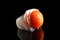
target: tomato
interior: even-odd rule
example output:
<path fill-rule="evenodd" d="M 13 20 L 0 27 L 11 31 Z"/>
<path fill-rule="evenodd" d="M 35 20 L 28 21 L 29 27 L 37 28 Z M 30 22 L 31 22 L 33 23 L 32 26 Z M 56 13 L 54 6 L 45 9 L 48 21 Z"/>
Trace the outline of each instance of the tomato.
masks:
<path fill-rule="evenodd" d="M 43 24 L 43 16 L 41 12 L 37 10 L 33 11 L 30 15 L 30 25 L 35 29 L 36 29 L 40 28 Z"/>

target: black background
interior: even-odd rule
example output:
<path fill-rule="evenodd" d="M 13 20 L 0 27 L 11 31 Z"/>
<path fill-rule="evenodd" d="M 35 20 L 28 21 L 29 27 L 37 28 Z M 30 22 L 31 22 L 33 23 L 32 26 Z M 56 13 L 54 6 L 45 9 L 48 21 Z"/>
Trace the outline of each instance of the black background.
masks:
<path fill-rule="evenodd" d="M 10 2 L 11 4 L 8 5 L 9 2 L 5 4 L 4 8 L 6 6 L 7 8 L 4 9 L 4 11 L 3 10 L 4 14 L 2 13 L 4 15 L 2 18 L 3 20 L 2 24 L 5 24 L 5 25 L 2 25 L 3 27 L 2 28 L 3 37 L 2 38 L 7 40 L 21 40 L 18 38 L 18 36 L 17 36 L 17 30 L 18 29 L 16 25 L 16 20 L 18 17 L 24 14 L 25 11 L 29 9 L 36 8 L 39 9 L 42 13 L 44 17 L 44 23 L 42 27 L 43 27 L 44 33 L 45 33 L 45 37 L 44 37 L 44 40 L 48 40 L 48 27 L 50 27 L 48 26 L 48 1 L 47 0 L 34 0 L 32 1 L 32 0 L 20 0 L 20 1 L 18 1 L 16 0 L 16 6 L 15 4 L 14 1 L 12 3 Z M 6 5 L 7 4 L 7 6 Z M 11 8 L 11 7 L 13 7 Z M 6 18 L 4 19 L 4 18 Z M 3 28 L 4 28 L 4 29 Z M 4 37 L 4 38 L 3 37 Z"/>
<path fill-rule="evenodd" d="M 0 10 L 1 13 L 0 14 L 1 15 L 2 19 L 0 19 L 1 20 L 0 23 L 2 23 L 0 24 L 0 28 L 1 28 L 0 33 L 2 34 L 0 35 L 2 40 L 6 39 L 6 40 L 19 40 L 18 36 L 17 36 L 17 30 L 18 29 L 16 25 L 16 18 L 18 18 L 20 15 L 24 14 L 25 11 L 28 9 L 35 8 L 39 9 L 42 13 L 44 15 L 44 23 L 42 27 L 43 27 L 43 29 L 45 33 L 45 37 L 44 40 L 54 40 L 55 39 L 55 40 L 59 40 L 60 38 L 59 37 L 60 35 L 59 35 L 60 33 L 59 32 L 60 32 L 60 28 L 59 25 L 60 25 L 60 22 L 59 22 L 60 21 L 59 19 L 60 19 L 59 15 L 60 16 L 59 12 L 60 13 L 60 10 L 59 9 L 60 9 L 59 3 L 60 4 L 60 1 L 57 0 L 20 0 L 19 2 L 18 0 L 13 1 L 12 0 L 11 1 L 9 0 L 7 1 L 7 0 L 4 1 L 2 0 L 2 2 L 1 2 L 1 6 L 0 6 L 1 9 Z M 48 10 L 48 8 L 50 9 Z M 48 2 L 48 1 L 50 1 Z M 49 12 L 48 12 L 49 11 Z M 2 14 L 2 15 L 1 14 Z"/>

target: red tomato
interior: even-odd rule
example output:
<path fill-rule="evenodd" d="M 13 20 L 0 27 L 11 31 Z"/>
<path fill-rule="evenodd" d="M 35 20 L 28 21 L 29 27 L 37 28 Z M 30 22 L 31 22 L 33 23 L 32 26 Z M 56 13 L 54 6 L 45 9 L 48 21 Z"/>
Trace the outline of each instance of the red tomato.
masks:
<path fill-rule="evenodd" d="M 30 25 L 35 29 L 36 29 L 40 28 L 43 24 L 43 16 L 41 12 L 37 10 L 33 11 L 30 15 Z"/>

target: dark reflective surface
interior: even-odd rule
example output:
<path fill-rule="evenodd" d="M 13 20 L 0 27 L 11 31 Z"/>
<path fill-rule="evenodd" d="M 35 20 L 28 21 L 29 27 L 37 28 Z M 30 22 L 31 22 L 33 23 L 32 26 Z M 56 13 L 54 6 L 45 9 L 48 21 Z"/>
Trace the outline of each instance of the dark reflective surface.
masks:
<path fill-rule="evenodd" d="M 44 38 L 44 31 L 42 29 L 38 30 L 36 30 L 33 32 L 28 31 L 19 29 L 17 30 L 17 34 L 19 38 L 19 39 L 24 40 L 43 40 Z"/>
<path fill-rule="evenodd" d="M 44 32 L 41 28 L 40 30 L 35 30 L 32 34 L 31 40 L 43 40 L 44 38 Z"/>
<path fill-rule="evenodd" d="M 24 30 L 19 29 L 17 30 L 17 34 L 19 38 L 19 39 L 24 40 L 31 40 L 31 38 L 32 32 Z"/>

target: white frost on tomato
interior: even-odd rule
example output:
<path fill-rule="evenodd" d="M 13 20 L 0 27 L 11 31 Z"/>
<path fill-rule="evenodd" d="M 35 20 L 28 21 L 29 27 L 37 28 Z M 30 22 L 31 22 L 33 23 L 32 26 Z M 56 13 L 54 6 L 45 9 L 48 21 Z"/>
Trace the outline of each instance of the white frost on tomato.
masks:
<path fill-rule="evenodd" d="M 28 11 L 27 9 L 24 15 L 19 17 L 19 18 L 16 19 L 16 24 L 19 29 L 28 30 L 34 32 L 32 31 L 36 30 L 31 27 L 30 26 L 30 21 L 29 23 L 30 15 L 34 10 L 38 10 L 36 9 L 29 9 Z M 25 27 L 28 26 L 30 27 Z M 27 23 L 28 23 L 28 24 L 27 25 Z"/>

